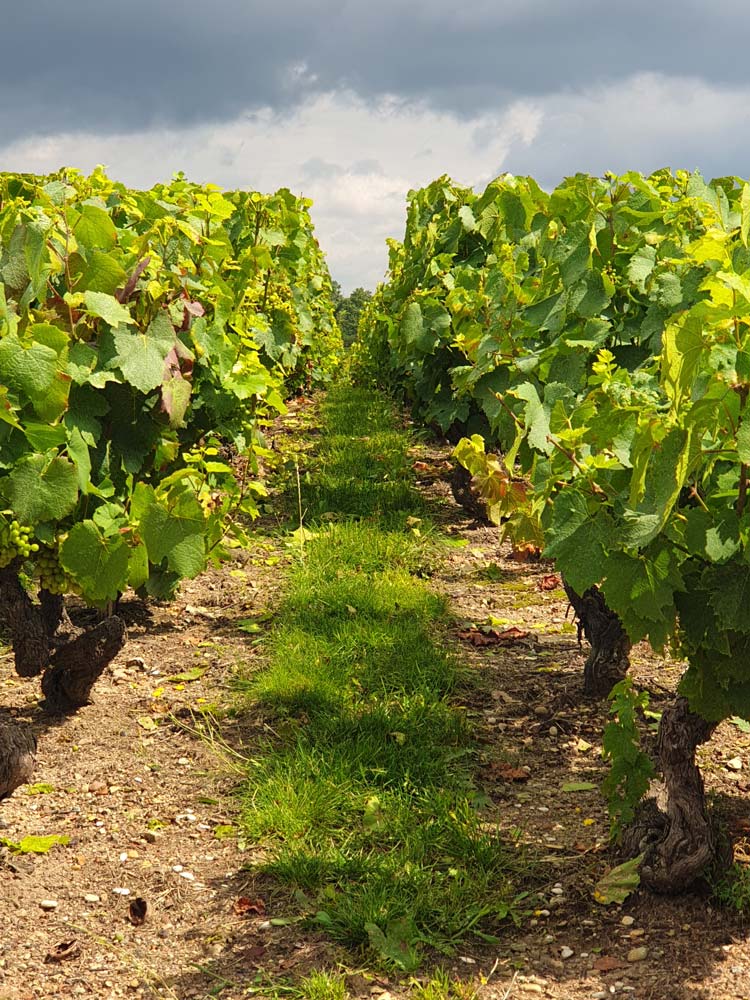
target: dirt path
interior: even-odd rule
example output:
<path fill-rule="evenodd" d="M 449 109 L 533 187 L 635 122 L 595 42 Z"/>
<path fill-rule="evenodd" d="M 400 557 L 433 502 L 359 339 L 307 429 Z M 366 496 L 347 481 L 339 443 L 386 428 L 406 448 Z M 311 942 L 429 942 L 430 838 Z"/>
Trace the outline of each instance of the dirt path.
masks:
<path fill-rule="evenodd" d="M 0 806 L 0 836 L 15 842 L 28 835 L 62 835 L 70 841 L 42 856 L 0 852 L 0 1000 L 28 1000 L 33 997 L 268 997 L 312 968 L 343 965 L 349 996 L 391 998 L 413 995 L 409 983 L 368 968 L 295 924 L 271 923 L 285 902 L 242 870 L 257 854 L 236 835 L 233 760 L 251 757 L 261 720 L 231 712 L 235 677 L 261 664 L 264 613 L 275 601 L 288 552 L 283 539 L 259 527 L 257 547 L 240 560 L 186 584 L 171 606 L 124 602 L 130 642 L 95 688 L 93 703 L 70 718 L 51 720 L 37 708 L 38 684 L 14 677 L 9 656 L 4 657 L 2 706 L 34 724 L 40 744 L 34 786 L 22 788 Z M 567 782 L 600 783 L 605 771 L 599 753 L 606 706 L 581 699 L 582 656 L 562 592 L 548 581 L 549 567 L 516 563 L 498 547 L 495 531 L 476 527 L 451 500 L 445 480 L 448 447 L 421 444 L 414 452 L 415 471 L 449 540 L 433 570 L 432 584 L 449 595 L 459 621 L 455 640 L 479 682 L 465 705 L 481 736 L 480 782 L 487 819 L 524 843 L 549 869 L 548 887 L 521 928 L 501 931 L 501 945 L 484 944 L 440 961 L 451 978 L 466 980 L 465 993 L 435 993 L 435 1000 L 500 1000 L 537 995 L 572 1000 L 617 996 L 659 1000 L 714 1000 L 750 996 L 750 945 L 739 922 L 705 896 L 667 900 L 638 893 L 621 908 L 595 905 L 590 891 L 607 864 L 607 820 L 598 790 L 564 791 Z M 728 723 L 701 753 L 708 787 L 737 830 L 746 822 L 750 739 Z M 637 647 L 633 674 L 653 691 L 652 707 L 658 709 L 679 672 Z M 476 646 L 477 627 L 492 625 L 500 631 L 519 629 L 513 642 Z M 135 899 L 147 901 L 146 920 L 136 927 L 128 915 Z M 296 408 L 281 435 L 296 432 L 310 420 Z M 739 756 L 741 770 L 726 766 Z"/>

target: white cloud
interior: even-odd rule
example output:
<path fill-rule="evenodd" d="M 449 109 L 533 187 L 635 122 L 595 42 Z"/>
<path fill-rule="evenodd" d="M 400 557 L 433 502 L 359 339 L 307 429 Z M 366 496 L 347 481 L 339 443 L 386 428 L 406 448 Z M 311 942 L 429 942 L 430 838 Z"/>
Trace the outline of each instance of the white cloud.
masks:
<path fill-rule="evenodd" d="M 267 191 L 284 185 L 314 200 L 313 216 L 319 238 L 328 255 L 333 274 L 348 289 L 361 283 L 372 288 L 382 277 L 387 263 L 385 237 L 402 235 L 406 192 L 448 172 L 464 183 L 477 182 L 504 159 L 513 141 L 527 141 L 534 136 L 540 116 L 517 109 L 468 121 L 389 98 L 371 107 L 349 93 L 320 95 L 291 114 L 278 116 L 269 111 L 251 114 L 227 124 L 104 136 L 87 133 L 72 133 L 26 139 L 0 149 L 0 169 L 44 173 L 68 164 L 87 171 L 104 162 L 112 176 L 132 186 L 147 187 L 181 169 L 193 180 L 214 182 L 224 187 L 252 187 Z M 478 132 L 486 138 L 479 144 L 474 140 Z"/>
<path fill-rule="evenodd" d="M 183 169 L 192 180 L 268 191 L 284 185 L 313 199 L 314 223 L 335 277 L 348 289 L 360 284 L 371 287 L 383 276 L 387 261 L 385 237 L 402 235 L 406 192 L 448 172 L 461 184 L 482 185 L 501 172 L 531 173 L 547 187 L 574 171 L 651 170 L 661 166 L 700 168 L 711 175 L 746 171 L 750 149 L 750 87 L 716 87 L 694 78 L 676 79 L 657 74 L 640 74 L 618 82 L 592 86 L 586 90 L 516 100 L 496 110 L 467 119 L 392 97 L 368 104 L 348 91 L 315 96 L 292 112 L 280 116 L 269 110 L 249 113 L 229 123 L 100 136 L 87 131 L 24 139 L 0 148 L 0 170 L 48 172 L 67 164 L 88 171 L 98 163 L 106 164 L 112 176 L 133 186 L 146 187 Z"/>

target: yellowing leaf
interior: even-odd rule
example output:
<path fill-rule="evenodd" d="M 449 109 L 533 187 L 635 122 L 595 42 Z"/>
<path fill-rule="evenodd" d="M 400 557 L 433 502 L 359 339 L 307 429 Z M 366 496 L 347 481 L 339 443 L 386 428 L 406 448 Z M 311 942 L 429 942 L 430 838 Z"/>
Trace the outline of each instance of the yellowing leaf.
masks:
<path fill-rule="evenodd" d="M 53 846 L 59 845 L 63 846 L 69 844 L 70 837 L 59 835 L 49 835 L 47 836 L 27 836 L 17 842 L 4 838 L 0 838 L 0 843 L 9 849 L 12 853 L 19 854 L 45 854 L 49 852 Z"/>
<path fill-rule="evenodd" d="M 612 869 L 597 882 L 593 894 L 596 901 L 604 905 L 621 903 L 640 885 L 640 875 L 638 870 L 643 860 L 644 854 L 639 856 L 624 863 Z"/>
<path fill-rule="evenodd" d="M 147 732 L 152 732 L 158 729 L 158 722 L 149 716 L 142 716 L 137 719 L 138 725 Z"/>
<path fill-rule="evenodd" d="M 210 668 L 206 667 L 197 666 L 166 678 L 169 682 L 174 683 L 186 682 L 187 683 L 199 680 L 206 672 Z"/>

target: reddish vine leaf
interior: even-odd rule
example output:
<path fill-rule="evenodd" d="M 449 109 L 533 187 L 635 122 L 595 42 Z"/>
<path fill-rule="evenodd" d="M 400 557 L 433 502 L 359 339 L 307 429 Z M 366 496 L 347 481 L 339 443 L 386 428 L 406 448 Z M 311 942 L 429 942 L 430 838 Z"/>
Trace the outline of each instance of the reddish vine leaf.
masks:
<path fill-rule="evenodd" d="M 560 577 L 555 574 L 548 574 L 541 578 L 538 584 L 538 589 L 542 591 L 552 591 L 559 588 L 561 585 Z"/>
<path fill-rule="evenodd" d="M 484 647 L 502 645 L 511 645 L 528 639 L 529 635 L 528 631 L 513 626 L 502 631 L 494 628 L 475 628 L 465 629 L 458 632 L 458 638 L 468 642 L 477 647 Z"/>
<path fill-rule="evenodd" d="M 529 772 L 523 769 L 504 762 L 492 762 L 487 766 L 487 770 L 495 777 L 501 780 L 515 782 L 524 782 L 529 780 L 530 776 Z"/>
<path fill-rule="evenodd" d="M 608 972 L 627 967 L 627 963 L 611 956 L 602 956 L 595 960 L 592 967 L 597 971 L 602 972 Z"/>
<path fill-rule="evenodd" d="M 264 901 L 260 898 L 252 900 L 248 897 L 242 896 L 236 899 L 233 904 L 234 913 L 238 916 L 245 917 L 252 915 L 256 915 L 260 916 L 265 915 L 266 910 Z"/>

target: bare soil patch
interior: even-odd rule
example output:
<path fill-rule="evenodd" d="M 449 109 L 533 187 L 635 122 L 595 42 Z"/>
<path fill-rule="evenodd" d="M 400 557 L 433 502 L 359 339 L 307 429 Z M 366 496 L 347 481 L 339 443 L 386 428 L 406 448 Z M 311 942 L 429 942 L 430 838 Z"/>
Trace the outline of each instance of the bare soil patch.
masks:
<path fill-rule="evenodd" d="M 5 847 L 0 853 L 0 1000 L 27 1000 L 34 997 L 268 997 L 314 968 L 341 968 L 351 997 L 408 997 L 409 981 L 358 966 L 358 960 L 296 923 L 271 923 L 290 913 L 286 896 L 242 869 L 262 854 L 237 836 L 234 788 L 243 775 L 233 764 L 252 759 L 264 730 L 264 720 L 236 707 L 236 679 L 263 665 L 262 634 L 279 593 L 289 552 L 272 519 L 258 527 L 256 547 L 237 560 L 184 585 L 177 601 L 168 605 L 123 601 L 129 643 L 94 688 L 93 703 L 70 717 L 52 718 L 37 708 L 38 684 L 14 677 L 9 654 L 3 658 L 1 709 L 33 724 L 39 740 L 35 785 L 20 788 L 0 806 L 0 836 L 15 842 L 27 835 L 63 835 L 70 841 L 43 855 L 18 855 Z M 597 788 L 566 791 L 568 783 L 599 784 L 605 772 L 599 749 L 608 706 L 582 698 L 583 659 L 563 592 L 551 582 L 549 565 L 515 562 L 493 529 L 478 527 L 452 500 L 447 483 L 449 447 L 429 442 L 414 448 L 415 474 L 431 501 L 432 515 L 449 537 L 430 582 L 450 597 L 456 616 L 455 642 L 473 675 L 464 700 L 479 739 L 478 782 L 485 796 L 486 821 L 498 825 L 550 868 L 544 898 L 528 903 L 532 914 L 520 927 L 500 928 L 501 943 L 469 948 L 438 963 L 486 1000 L 541 996 L 572 1000 L 618 996 L 649 1000 L 716 1000 L 750 996 L 750 941 L 739 917 L 717 907 L 708 894 L 665 899 L 638 892 L 619 908 L 594 903 L 591 888 L 611 862 L 607 817 Z M 726 723 L 699 754 L 706 784 L 742 851 L 749 826 L 750 737 Z M 636 683 L 650 689 L 655 711 L 669 698 L 681 669 L 638 646 L 632 656 Z M 280 444 L 314 426 L 314 410 L 300 403 L 275 433 Z M 135 926 L 129 909 L 136 898 L 147 902 L 145 921 Z M 739 756 L 741 770 L 727 766 Z"/>

